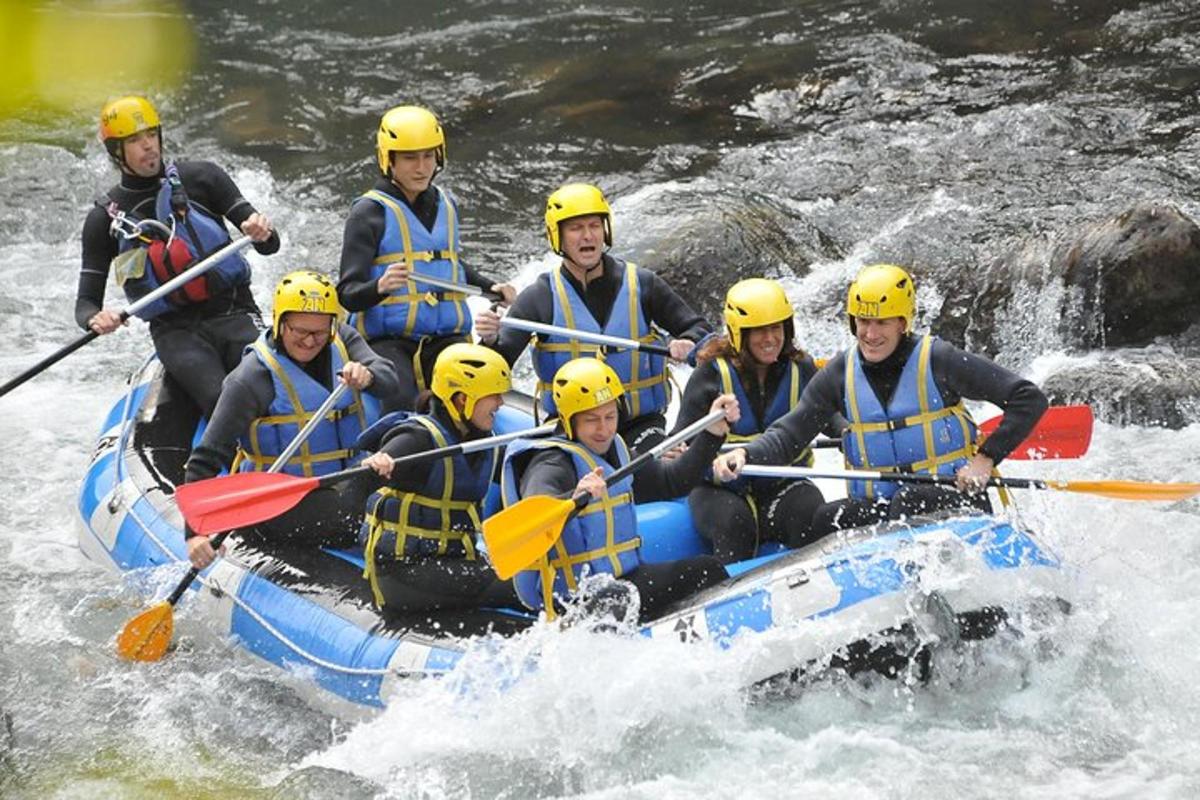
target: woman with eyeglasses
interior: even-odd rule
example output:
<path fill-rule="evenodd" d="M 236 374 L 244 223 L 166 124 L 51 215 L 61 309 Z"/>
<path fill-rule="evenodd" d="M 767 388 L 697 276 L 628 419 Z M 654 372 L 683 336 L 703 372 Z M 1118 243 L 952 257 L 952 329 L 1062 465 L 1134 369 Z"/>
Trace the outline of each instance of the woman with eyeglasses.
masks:
<path fill-rule="evenodd" d="M 320 476 L 352 466 L 358 459 L 353 450 L 359 434 L 379 418 L 380 400 L 398 392 L 398 380 L 391 362 L 376 354 L 354 329 L 340 322 L 336 289 L 326 276 L 309 270 L 287 274 L 276 287 L 272 324 L 247 351 L 238 367 L 226 378 L 212 418 L 186 464 L 185 483 L 217 476 L 222 471 L 266 471 L 340 381 L 350 388 L 281 471 L 298 476 Z M 376 481 L 367 477 L 312 492 L 293 510 L 264 524 L 275 541 L 303 538 L 315 543 L 348 546 L 354 543 L 364 501 Z M 188 554 L 193 564 L 203 569 L 215 555 L 206 537 L 194 537 L 188 532 Z"/>

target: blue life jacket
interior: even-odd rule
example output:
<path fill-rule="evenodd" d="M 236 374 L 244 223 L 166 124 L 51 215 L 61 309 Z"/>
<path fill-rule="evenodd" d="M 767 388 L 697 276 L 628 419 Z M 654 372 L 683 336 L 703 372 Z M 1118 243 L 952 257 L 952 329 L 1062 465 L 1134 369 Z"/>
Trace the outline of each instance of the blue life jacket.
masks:
<path fill-rule="evenodd" d="M 976 427 L 961 401 L 952 407 L 946 408 L 930 367 L 933 336 L 924 336 L 905 365 L 898 384 L 886 408 L 876 396 L 863 370 L 857 345 L 847 352 L 845 378 L 845 415 L 850 424 L 842 440 L 846 464 L 856 469 L 952 475 L 975 453 Z M 890 498 L 900 488 L 897 482 L 849 481 L 848 494 L 853 498 Z"/>
<path fill-rule="evenodd" d="M 376 579 L 375 567 L 380 561 L 417 559 L 431 557 L 476 560 L 474 537 L 482 526 L 478 510 L 489 489 L 497 458 L 496 450 L 490 450 L 472 467 L 462 452 L 431 462 L 426 481 L 419 491 L 413 492 L 385 486 L 372 493 L 366 503 L 366 516 L 360 529 L 359 542 L 364 547 L 365 577 L 370 581 L 377 605 L 384 606 L 384 598 Z M 425 427 L 432 436 L 435 449 L 460 443 L 458 431 L 444 426 L 433 415 L 412 415 L 399 424 Z"/>
<path fill-rule="evenodd" d="M 266 471 L 295 437 L 317 408 L 328 398 L 330 391 L 311 377 L 282 350 L 277 350 L 268 343 L 269 332 L 265 332 L 248 349 L 270 370 L 274 386 L 274 396 L 266 416 L 255 419 L 240 443 L 242 451 L 237 466 L 238 472 Z M 372 395 L 353 390 L 343 395 L 333 409 L 314 430 L 282 471 L 288 474 L 310 477 L 328 474 L 354 465 L 361 458 L 355 456 L 354 445 L 358 437 L 379 415 L 379 403 Z M 330 339 L 330 386 L 336 385 L 338 373 L 350 359 L 339 335 Z"/>
<path fill-rule="evenodd" d="M 726 441 L 730 443 L 747 443 L 753 441 L 773 423 L 797 405 L 806 382 L 802 376 L 800 365 L 793 361 L 788 361 L 786 372 L 765 410 L 765 419 L 759 420 L 756 416 L 735 365 L 727 357 L 716 357 L 712 362 L 720 377 L 722 394 L 733 393 L 737 399 L 741 413 L 738 421 L 732 425 Z M 718 485 L 742 493 L 750 484 L 750 479 L 740 478 L 734 481 Z M 812 467 L 814 460 L 811 448 L 806 448 L 792 464 Z"/>
<path fill-rule="evenodd" d="M 550 386 L 554 375 L 564 363 L 582 356 L 601 357 L 617 374 L 625 387 L 630 419 L 664 410 L 668 404 L 666 358 L 636 350 L 612 349 L 602 355 L 600 346 L 562 337 L 538 334 L 534 338 L 533 364 L 537 377 L 541 408 L 548 417 L 557 413 Z M 578 293 L 563 277 L 563 267 L 554 268 L 550 274 L 553 303 L 553 326 L 637 340 L 646 343 L 662 343 L 661 338 L 653 332 L 643 314 L 636 265 L 616 259 L 618 268 L 624 267 L 624 279 L 606 324 L 602 329 Z"/>
<path fill-rule="evenodd" d="M 165 175 L 155 201 L 155 218 L 174 231 L 170 241 L 164 241 L 161 232 L 149 227 L 143 229 L 147 239 L 118 238 L 119 256 L 114 261 L 114 274 L 130 302 L 137 301 L 231 241 L 223 221 L 214 218 L 189 200 L 183 205 L 186 195 L 176 164 L 170 163 L 163 168 Z M 137 316 L 147 320 L 190 303 L 203 302 L 224 289 L 250 283 L 251 267 L 239 251 L 223 258 L 201 276 L 188 282 L 181 288 L 137 311 Z M 180 215 L 174 212 L 173 198 L 185 211 Z"/>
<path fill-rule="evenodd" d="M 450 195 L 435 186 L 433 190 L 438 193 L 438 211 L 433 229 L 429 231 L 406 204 L 375 190 L 368 191 L 359 199 L 377 203 L 384 208 L 385 228 L 371 271 L 371 280 L 378 281 L 390 264 L 402 262 L 414 273 L 460 284 L 465 283 L 465 272 L 459 263 L 459 242 L 456 207 Z M 350 316 L 349 322 L 369 341 L 381 338 L 419 339 L 469 333 L 473 327 L 465 293 L 449 291 L 410 278 L 405 284 L 385 296 L 379 304 Z"/>
<path fill-rule="evenodd" d="M 627 476 L 608 489 L 604 499 L 591 501 L 564 525 L 561 536 L 544 556 L 529 569 L 517 573 L 513 578 L 515 590 L 523 604 L 533 610 L 545 609 L 549 618 L 555 617 L 553 599 L 566 600 L 577 590 L 579 581 L 586 574 L 607 573 L 619 577 L 636 569 L 640 564 L 638 527 L 632 491 L 633 476 Z M 519 440 L 508 445 L 502 470 L 501 490 L 504 507 L 511 506 L 520 500 L 520 478 L 513 460 L 520 454 L 533 449 L 558 448 L 571 454 L 577 481 L 600 465 L 606 478 L 616 471 L 606 459 L 594 456 L 586 447 L 559 437 L 538 440 Z M 620 466 L 629 463 L 629 451 L 619 434 L 615 439 Z"/>

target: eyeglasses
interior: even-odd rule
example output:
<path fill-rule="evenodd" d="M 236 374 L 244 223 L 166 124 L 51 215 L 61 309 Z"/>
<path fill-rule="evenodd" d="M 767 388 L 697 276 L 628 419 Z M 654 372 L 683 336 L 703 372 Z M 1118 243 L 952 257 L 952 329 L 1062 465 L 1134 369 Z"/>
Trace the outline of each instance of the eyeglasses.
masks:
<path fill-rule="evenodd" d="M 294 336 L 302 342 L 310 340 L 315 343 L 324 341 L 328 339 L 331 332 L 329 327 L 314 330 L 301 328 L 295 326 L 288 322 L 284 322 L 283 327 Z"/>

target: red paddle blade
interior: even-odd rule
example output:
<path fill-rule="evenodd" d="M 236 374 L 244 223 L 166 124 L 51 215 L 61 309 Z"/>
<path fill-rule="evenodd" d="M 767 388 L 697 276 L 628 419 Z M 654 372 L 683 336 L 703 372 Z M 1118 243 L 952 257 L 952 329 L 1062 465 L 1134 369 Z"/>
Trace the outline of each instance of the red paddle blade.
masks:
<path fill-rule="evenodd" d="M 295 506 L 306 494 L 319 486 L 319 477 L 303 478 L 280 473 L 252 472 L 214 478 L 187 484 L 177 487 L 175 497 L 186 522 L 193 531 L 201 535 L 210 535 L 274 518 Z"/>
<path fill-rule="evenodd" d="M 1090 405 L 1069 405 L 1065 406 L 1051 406 L 1039 421 L 1030 435 L 1013 449 L 1007 458 L 1016 460 L 1077 458 L 1086 454 L 1091 442 L 1094 420 Z M 1000 423 L 1003 417 L 995 417 L 980 423 L 979 430 L 981 437 L 993 433 Z"/>

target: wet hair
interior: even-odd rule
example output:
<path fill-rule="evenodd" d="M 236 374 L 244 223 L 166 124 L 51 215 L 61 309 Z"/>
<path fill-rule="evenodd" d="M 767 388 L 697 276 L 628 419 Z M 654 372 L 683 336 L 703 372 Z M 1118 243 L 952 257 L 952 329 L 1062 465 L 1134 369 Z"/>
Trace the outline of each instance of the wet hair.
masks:
<path fill-rule="evenodd" d="M 749 351 L 749 333 L 756 328 L 743 328 L 741 340 L 741 351 L 735 351 L 727 335 L 717 335 L 708 340 L 697 353 L 696 360 L 697 366 L 720 357 L 724 357 L 732 361 L 739 373 L 745 372 L 747 368 L 754 364 L 754 360 Z M 808 357 L 807 353 L 795 344 L 794 322 L 790 319 L 784 321 L 784 341 L 780 355 L 780 361 L 802 362 Z"/>

